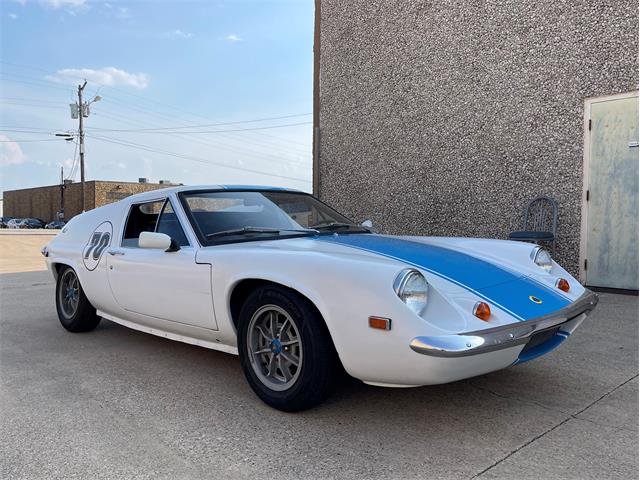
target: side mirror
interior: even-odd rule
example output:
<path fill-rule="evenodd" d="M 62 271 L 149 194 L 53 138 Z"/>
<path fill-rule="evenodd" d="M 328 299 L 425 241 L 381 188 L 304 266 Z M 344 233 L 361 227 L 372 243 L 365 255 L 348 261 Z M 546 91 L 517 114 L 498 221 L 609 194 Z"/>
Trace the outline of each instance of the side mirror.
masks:
<path fill-rule="evenodd" d="M 360 224 L 364 227 L 371 229 L 373 228 L 373 224 L 372 220 L 368 219 L 364 221 Z"/>
<path fill-rule="evenodd" d="M 176 251 L 180 249 L 179 245 L 169 236 L 163 233 L 155 232 L 141 232 L 138 241 L 139 248 L 160 249 L 169 252 Z"/>

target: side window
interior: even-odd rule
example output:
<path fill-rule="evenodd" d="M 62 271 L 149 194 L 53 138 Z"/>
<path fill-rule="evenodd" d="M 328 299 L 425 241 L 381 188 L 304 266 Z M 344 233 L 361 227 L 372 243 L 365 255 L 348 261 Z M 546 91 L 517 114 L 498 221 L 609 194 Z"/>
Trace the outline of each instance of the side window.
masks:
<path fill-rule="evenodd" d="M 157 221 L 164 202 L 163 200 L 139 204 L 132 205 L 127 221 L 125 232 L 122 242 L 122 247 L 129 247 L 138 248 L 138 239 L 142 231 L 154 232 L 155 230 Z"/>
<path fill-rule="evenodd" d="M 167 234 L 181 246 L 188 246 L 189 243 L 185 234 L 173 209 L 171 202 L 167 200 L 157 223 L 156 232 Z"/>

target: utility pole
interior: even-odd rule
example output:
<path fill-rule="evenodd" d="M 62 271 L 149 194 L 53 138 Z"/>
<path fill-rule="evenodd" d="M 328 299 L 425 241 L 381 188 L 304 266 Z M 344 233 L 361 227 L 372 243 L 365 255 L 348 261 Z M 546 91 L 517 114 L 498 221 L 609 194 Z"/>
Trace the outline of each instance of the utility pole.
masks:
<path fill-rule="evenodd" d="M 78 107 L 79 129 L 79 148 L 80 162 L 81 184 L 81 212 L 85 212 L 85 179 L 84 150 L 84 139 L 83 120 L 86 108 L 83 102 L 82 94 L 87 83 L 86 79 L 83 84 L 78 86 Z"/>
<path fill-rule="evenodd" d="M 57 220 L 62 220 L 64 217 L 64 191 L 65 187 L 64 180 L 64 169 L 65 168 L 61 167 L 61 180 L 60 178 L 61 183 L 60 186 L 61 190 L 60 209 Z"/>

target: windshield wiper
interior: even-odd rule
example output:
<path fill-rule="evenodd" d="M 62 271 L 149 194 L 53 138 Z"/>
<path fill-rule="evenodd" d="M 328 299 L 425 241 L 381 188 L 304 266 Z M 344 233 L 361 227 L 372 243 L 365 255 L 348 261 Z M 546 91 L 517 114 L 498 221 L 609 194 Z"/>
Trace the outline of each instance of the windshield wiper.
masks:
<path fill-rule="evenodd" d="M 247 226 L 240 228 L 220 231 L 212 233 L 206 235 L 206 238 L 211 238 L 236 235 L 242 235 L 250 233 L 273 233 L 288 232 L 309 233 L 316 234 L 320 232 L 314 228 L 302 229 L 272 228 L 266 227 L 255 227 Z"/>
<path fill-rule="evenodd" d="M 321 222 L 310 227 L 319 230 L 330 230 L 344 228 L 357 228 L 371 233 L 371 229 L 362 225 L 352 224 L 353 223 L 333 222 Z"/>

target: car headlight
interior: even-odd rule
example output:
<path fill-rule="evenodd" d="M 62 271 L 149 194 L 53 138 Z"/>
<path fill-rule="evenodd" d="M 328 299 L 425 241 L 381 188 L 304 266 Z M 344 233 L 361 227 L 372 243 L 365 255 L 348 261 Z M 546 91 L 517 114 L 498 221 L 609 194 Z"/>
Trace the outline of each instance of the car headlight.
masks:
<path fill-rule="evenodd" d="M 423 312 L 427 304 L 429 284 L 423 275 L 418 271 L 414 269 L 409 268 L 400 272 L 394 283 L 394 290 L 400 299 L 415 313 L 420 316 Z"/>
<path fill-rule="evenodd" d="M 548 272 L 552 269 L 553 264 L 551 254 L 546 250 L 540 247 L 535 247 L 531 253 L 531 257 L 535 264 L 541 268 Z"/>

